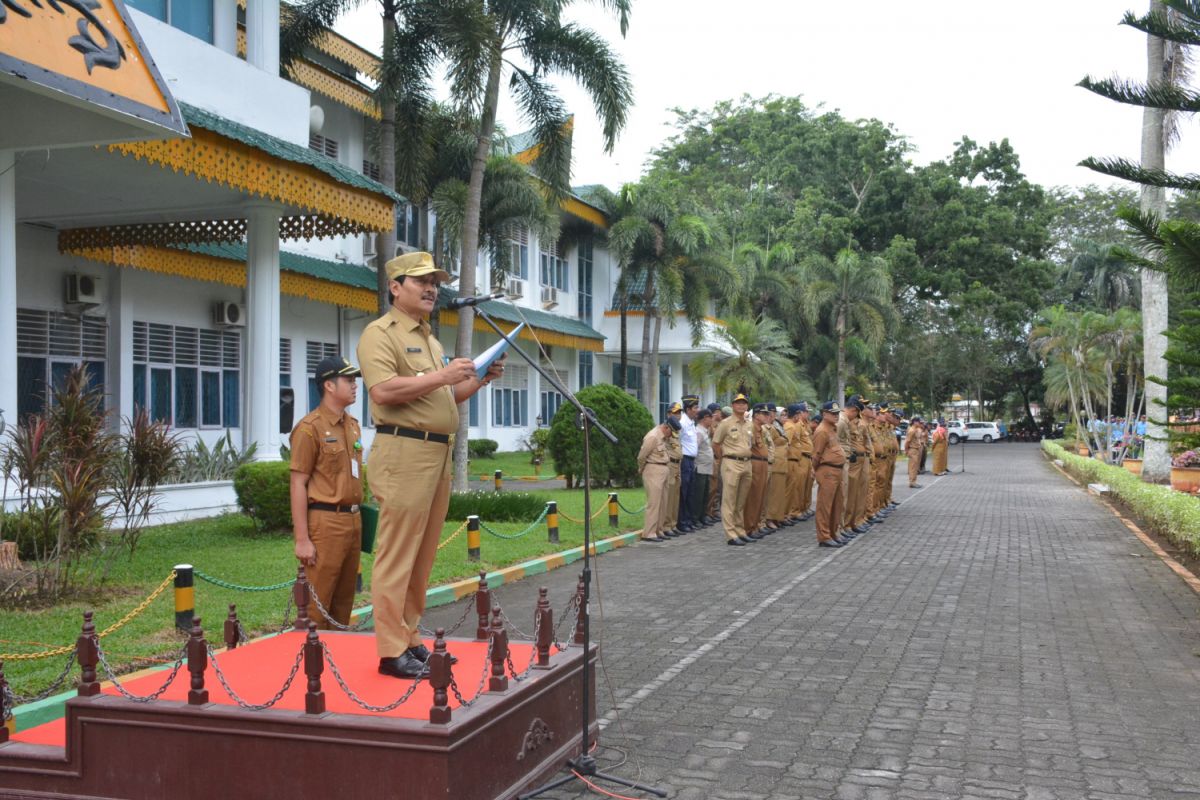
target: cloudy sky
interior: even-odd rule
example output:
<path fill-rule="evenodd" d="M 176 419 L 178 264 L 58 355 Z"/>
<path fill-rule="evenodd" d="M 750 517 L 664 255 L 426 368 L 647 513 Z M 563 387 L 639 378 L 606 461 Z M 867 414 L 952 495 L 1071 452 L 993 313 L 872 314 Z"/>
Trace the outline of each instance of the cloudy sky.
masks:
<path fill-rule="evenodd" d="M 1043 185 L 1079 185 L 1107 180 L 1075 165 L 1088 154 L 1138 158 L 1141 110 L 1112 103 L 1074 86 L 1083 75 L 1145 77 L 1145 36 L 1118 23 L 1126 8 L 1145 9 L 1147 0 L 1012 0 L 1002 3 L 956 0 L 817 2 L 810 0 L 744 0 L 739 4 L 712 0 L 635 0 L 628 37 L 621 39 L 616 23 L 593 4 L 579 3 L 571 18 L 606 35 L 624 60 L 633 78 L 636 105 L 613 154 L 606 154 L 588 96 L 570 82 L 561 82 L 563 94 L 576 116 L 574 182 L 616 185 L 637 179 L 650 152 L 671 133 L 672 108 L 708 108 L 720 100 L 773 93 L 802 96 L 808 105 L 840 110 L 847 118 L 877 118 L 895 125 L 917 148 L 912 160 L 920 164 L 944 157 L 963 134 L 981 142 L 1009 138 L 1020 157 L 1026 174 Z M 341 21 L 338 31 L 375 50 L 379 46 L 379 23 L 368 3 Z M 1183 140 L 1167 158 L 1170 169 L 1199 172 L 1200 128 L 1191 120 L 1183 125 Z M 524 127 L 510 102 L 501 108 L 501 121 L 511 133 Z"/>

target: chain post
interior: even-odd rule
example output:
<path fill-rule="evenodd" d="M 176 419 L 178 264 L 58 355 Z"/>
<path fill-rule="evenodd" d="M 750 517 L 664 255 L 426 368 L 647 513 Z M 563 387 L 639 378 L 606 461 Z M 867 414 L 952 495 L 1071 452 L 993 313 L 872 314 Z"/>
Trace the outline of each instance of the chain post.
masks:
<path fill-rule="evenodd" d="M 609 492 L 608 508 L 609 526 L 615 529 L 619 527 L 619 500 L 617 492 Z"/>
<path fill-rule="evenodd" d="M 227 649 L 231 650 L 236 648 L 240 642 L 240 625 L 236 610 L 236 604 L 230 604 L 228 615 L 224 622 L 223 637 Z"/>
<path fill-rule="evenodd" d="M 508 688 L 508 678 L 505 670 L 506 660 L 508 656 L 508 636 L 502 620 L 500 605 L 494 605 L 492 611 L 492 622 L 490 655 L 491 661 L 491 673 L 488 688 L 488 692 L 505 692 Z"/>
<path fill-rule="evenodd" d="M 188 671 L 190 675 L 190 689 L 188 695 L 188 705 L 203 705 L 209 703 L 209 694 L 205 686 L 204 674 L 208 665 L 207 653 L 208 645 L 204 638 L 200 617 L 193 617 L 189 640 L 186 647 Z"/>
<path fill-rule="evenodd" d="M 192 564 L 179 564 L 174 567 L 175 572 L 174 587 L 175 626 L 179 630 L 190 632 L 195 611 L 194 588 L 194 569 Z"/>
<path fill-rule="evenodd" d="M 559 543 L 559 530 L 558 509 L 556 501 L 548 501 L 546 508 L 546 521 L 548 533 L 548 542 L 555 544 Z"/>
<path fill-rule="evenodd" d="M 84 622 L 81 633 L 76 642 L 77 660 L 81 668 L 81 677 L 77 696 L 88 697 L 100 694 L 100 685 L 97 678 L 98 649 L 92 611 L 84 611 L 83 616 Z"/>
<path fill-rule="evenodd" d="M 297 576 L 293 588 L 293 601 L 297 610 L 297 615 L 292 630 L 301 631 L 307 630 L 310 619 L 308 610 L 309 598 L 308 587 L 305 567 L 302 563 L 297 569 Z"/>
<path fill-rule="evenodd" d="M 489 638 L 490 627 L 491 591 L 488 586 L 487 573 L 481 570 L 479 574 L 479 581 L 476 593 L 476 609 L 478 617 L 476 640 L 483 641 Z"/>
<path fill-rule="evenodd" d="M 452 677 L 450 659 L 446 646 L 444 628 L 437 628 L 433 651 L 428 660 L 429 676 L 428 680 L 433 690 L 433 704 L 430 709 L 429 720 L 431 724 L 448 724 L 451 720 L 451 710 L 448 704 L 448 698 L 447 689 L 450 685 Z"/>
<path fill-rule="evenodd" d="M 15 717 L 10 717 L 11 709 L 8 708 L 7 701 L 9 693 L 9 688 L 4 673 L 2 660 L 0 663 L 0 745 L 8 741 L 10 734 L 15 733 Z"/>
<path fill-rule="evenodd" d="M 322 689 L 321 679 L 324 665 L 324 649 L 318 635 L 316 622 L 310 620 L 304 649 L 304 667 L 307 680 L 307 691 L 305 697 L 305 714 L 322 714 L 326 712 L 325 694 Z"/>
<path fill-rule="evenodd" d="M 582 573 L 577 584 L 576 599 L 576 607 L 577 611 L 575 631 L 572 644 L 581 646 L 584 642 L 584 631 L 586 612 L 584 599 L 585 595 L 585 587 Z"/>
<path fill-rule="evenodd" d="M 472 515 L 467 517 L 467 521 L 468 525 L 467 529 L 468 561 L 478 562 L 480 559 L 480 543 L 481 538 L 480 529 L 480 521 L 478 515 Z"/>
<path fill-rule="evenodd" d="M 502 491 L 503 485 L 503 477 L 502 470 L 495 470 L 494 475 L 494 491 L 498 492 Z"/>
<path fill-rule="evenodd" d="M 546 669 L 550 668 L 550 649 L 554 639 L 553 620 L 553 613 L 548 598 L 548 588 L 544 586 L 539 588 L 536 615 L 536 663 L 535 668 Z"/>

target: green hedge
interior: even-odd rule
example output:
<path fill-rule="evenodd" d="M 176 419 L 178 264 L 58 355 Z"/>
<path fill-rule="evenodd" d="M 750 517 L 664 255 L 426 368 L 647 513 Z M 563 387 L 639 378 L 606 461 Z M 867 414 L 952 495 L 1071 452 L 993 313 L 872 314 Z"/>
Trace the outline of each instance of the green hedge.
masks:
<path fill-rule="evenodd" d="M 476 492 L 452 493 L 447 516 L 448 521 L 461 521 L 472 515 L 478 515 L 483 522 L 509 522 L 530 523 L 537 518 L 546 507 L 547 497 L 521 492 L 476 491 Z"/>
<path fill-rule="evenodd" d="M 233 483 L 240 509 L 252 518 L 259 532 L 290 531 L 292 526 L 290 507 L 290 463 L 285 461 L 256 462 L 243 465 L 236 470 Z"/>
<path fill-rule="evenodd" d="M 1107 465 L 1096 459 L 1082 457 L 1068 452 L 1053 441 L 1043 440 L 1042 447 L 1052 458 L 1061 459 L 1068 472 L 1085 483 L 1102 483 L 1107 485 L 1114 496 L 1124 504 L 1153 530 L 1192 555 L 1200 557 L 1200 499 L 1161 485 L 1146 483 L 1122 467 Z"/>
<path fill-rule="evenodd" d="M 468 441 L 468 454 L 470 459 L 487 459 L 492 457 L 498 449 L 498 442 L 494 440 L 483 438 L 473 439 Z"/>

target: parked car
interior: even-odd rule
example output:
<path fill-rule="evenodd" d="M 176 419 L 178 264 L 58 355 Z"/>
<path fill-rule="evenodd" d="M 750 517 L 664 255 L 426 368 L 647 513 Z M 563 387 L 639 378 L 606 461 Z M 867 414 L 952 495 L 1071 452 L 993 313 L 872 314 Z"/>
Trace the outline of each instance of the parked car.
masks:
<path fill-rule="evenodd" d="M 997 423 L 993 422 L 967 422 L 962 435 L 963 439 L 969 441 L 981 441 L 985 443 L 990 443 L 1001 440 L 1004 435 Z"/>
<path fill-rule="evenodd" d="M 909 421 L 902 421 L 894 428 L 894 435 L 896 436 L 900 450 L 903 451 L 904 445 L 904 441 L 909 425 Z"/>
<path fill-rule="evenodd" d="M 946 426 L 948 434 L 948 441 L 950 445 L 958 444 L 961 439 L 966 438 L 964 435 L 965 423 L 961 420 L 953 419 L 946 422 Z"/>

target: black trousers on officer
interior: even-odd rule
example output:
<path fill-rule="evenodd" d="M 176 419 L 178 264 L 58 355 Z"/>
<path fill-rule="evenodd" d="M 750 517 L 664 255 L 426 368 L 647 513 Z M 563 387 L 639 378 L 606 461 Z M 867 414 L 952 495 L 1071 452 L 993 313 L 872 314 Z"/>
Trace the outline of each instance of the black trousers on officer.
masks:
<path fill-rule="evenodd" d="M 695 471 L 695 457 L 683 455 L 681 465 L 681 479 L 679 503 L 679 523 L 695 523 L 699 521 L 699 517 L 694 517 L 690 499 Z"/>

